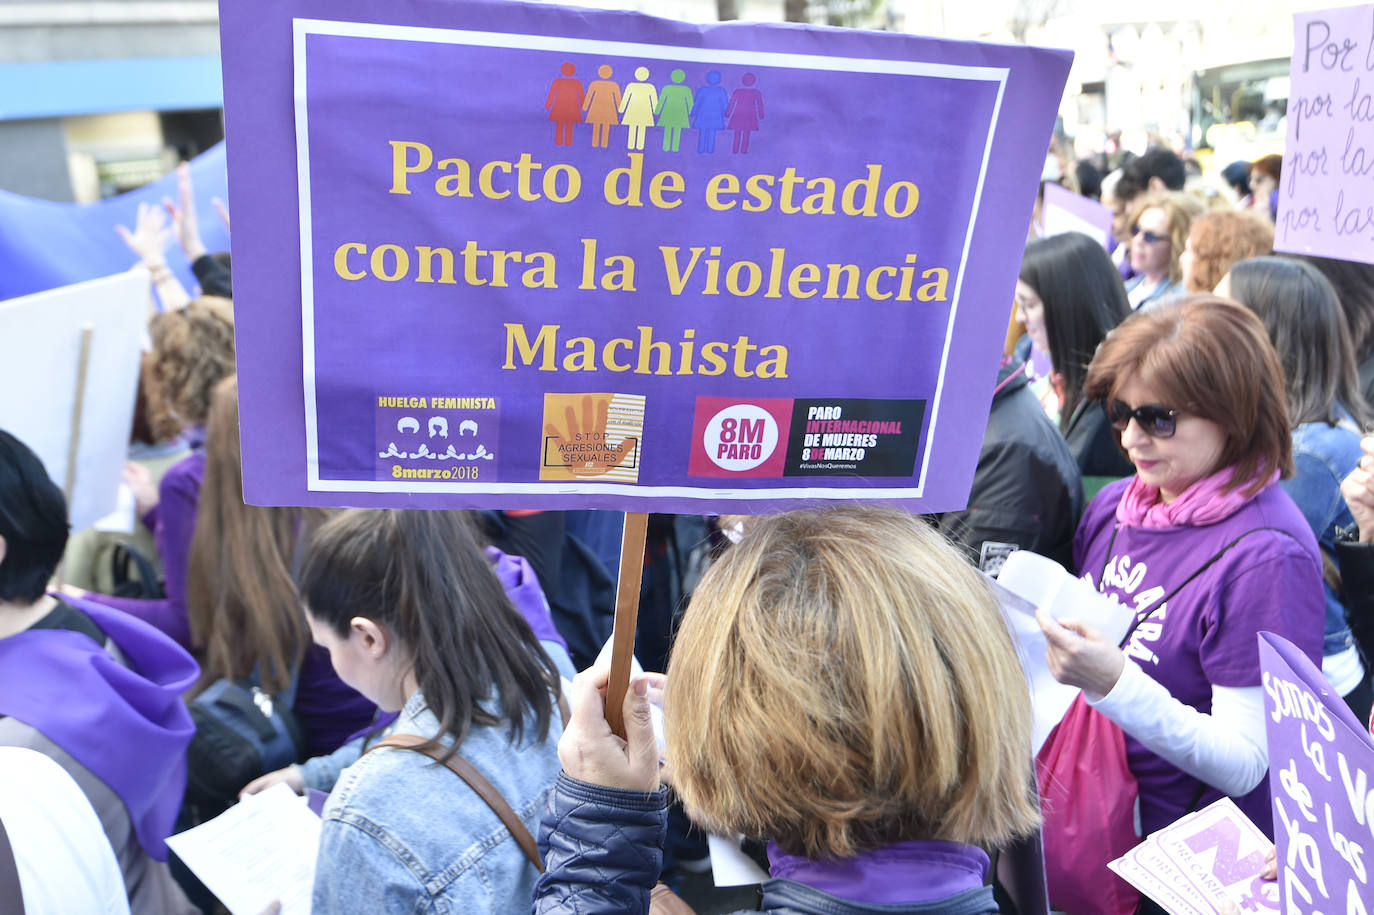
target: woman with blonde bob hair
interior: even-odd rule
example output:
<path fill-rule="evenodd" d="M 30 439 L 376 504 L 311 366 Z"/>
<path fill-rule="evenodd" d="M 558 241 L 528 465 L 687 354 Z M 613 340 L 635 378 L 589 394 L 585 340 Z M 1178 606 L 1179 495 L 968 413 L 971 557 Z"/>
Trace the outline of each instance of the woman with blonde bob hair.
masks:
<path fill-rule="evenodd" d="M 573 684 L 573 716 L 559 748 L 563 770 L 541 827 L 548 869 L 536 888 L 535 913 L 647 912 L 650 891 L 658 875 L 666 803 L 649 716 L 649 693 L 664 690 L 667 758 L 673 785 L 692 819 L 712 831 L 768 838 L 772 879 L 763 885 L 763 911 L 847 913 L 866 911 L 996 913 L 983 847 L 1000 847 L 1034 830 L 1039 821 L 1030 772 L 1030 699 L 1015 649 L 987 583 L 922 519 L 888 508 L 850 506 L 757 519 L 703 578 L 684 617 L 665 681 L 652 675 L 633 682 L 624 704 L 628 743 L 613 735 L 604 719 L 606 671 L 585 671 Z"/>
<path fill-rule="evenodd" d="M 1085 512 L 1075 541 L 1075 569 L 1122 609 L 1133 626 L 1121 648 L 1072 618 L 1056 620 L 1041 612 L 1052 672 L 1060 681 L 1083 689 L 1086 700 L 1125 732 L 1127 762 L 1138 783 L 1142 835 L 1148 835 L 1223 795 L 1231 796 L 1256 824 L 1271 832 L 1264 712 L 1257 632 L 1270 630 L 1292 641 L 1315 661 L 1320 661 L 1324 615 L 1321 562 L 1313 533 L 1292 499 L 1276 483 L 1293 472 L 1292 446 L 1281 365 L 1261 321 L 1244 307 L 1218 296 L 1197 296 L 1129 318 L 1102 342 L 1090 368 L 1084 396 L 1101 402 L 1136 475 L 1104 487 Z"/>

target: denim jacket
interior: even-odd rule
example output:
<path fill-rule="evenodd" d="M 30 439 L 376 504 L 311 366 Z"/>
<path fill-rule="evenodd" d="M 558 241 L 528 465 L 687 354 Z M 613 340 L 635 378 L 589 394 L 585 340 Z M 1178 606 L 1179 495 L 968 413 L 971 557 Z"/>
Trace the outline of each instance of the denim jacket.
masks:
<path fill-rule="evenodd" d="M 1356 466 L 1362 454 L 1358 429 L 1346 415 L 1342 424 L 1333 426 L 1321 421 L 1301 424 L 1293 431 L 1293 452 L 1296 471 L 1293 477 L 1282 482 L 1283 487 L 1299 508 L 1316 536 L 1324 556 L 1334 558 L 1336 528 L 1353 524 L 1353 518 L 1340 493 L 1340 483 Z M 1327 583 L 1325 589 L 1326 610 L 1323 655 L 1328 657 L 1352 647 L 1354 643 L 1346 618 L 1345 606 Z"/>
<path fill-rule="evenodd" d="M 504 913 L 528 909 L 538 873 L 496 815 L 455 773 L 415 751 L 384 747 L 368 753 L 344 770 L 326 804 L 313 895 L 313 911 L 332 913 Z M 533 832 L 560 770 L 556 745 L 563 729 L 555 712 L 546 739 L 541 742 L 528 726 L 520 746 L 512 746 L 506 726 L 473 726 L 461 746 L 461 754 L 490 781 Z M 417 691 L 402 710 L 393 731 L 429 737 L 438 731 L 438 722 Z"/>

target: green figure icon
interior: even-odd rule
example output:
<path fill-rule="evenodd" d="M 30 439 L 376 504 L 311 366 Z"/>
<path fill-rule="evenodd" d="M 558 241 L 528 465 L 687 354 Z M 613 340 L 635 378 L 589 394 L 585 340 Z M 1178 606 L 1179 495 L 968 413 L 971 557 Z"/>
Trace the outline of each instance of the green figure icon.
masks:
<path fill-rule="evenodd" d="M 655 87 L 646 81 L 650 75 L 647 67 L 640 66 L 633 72 L 637 81 L 628 84 L 625 88 L 619 107 L 622 124 L 628 127 L 627 148 L 631 150 L 643 150 L 647 127 L 654 126 L 654 115 L 659 102 L 658 93 Z"/>
<path fill-rule="evenodd" d="M 681 131 L 690 124 L 690 115 L 693 105 L 693 94 L 690 88 L 682 85 L 685 78 L 685 72 L 679 68 L 672 70 L 670 76 L 672 83 L 664 87 L 659 97 L 655 112 L 658 117 L 657 125 L 664 128 L 663 150 L 675 152 L 679 150 Z"/>
<path fill-rule="evenodd" d="M 582 107 L 585 114 L 585 122 L 593 126 L 592 147 L 608 148 L 610 127 L 619 124 L 618 112 L 622 99 L 619 85 L 610 79 L 613 71 L 611 66 L 603 64 L 598 69 L 599 79 L 593 81 L 588 84 Z"/>

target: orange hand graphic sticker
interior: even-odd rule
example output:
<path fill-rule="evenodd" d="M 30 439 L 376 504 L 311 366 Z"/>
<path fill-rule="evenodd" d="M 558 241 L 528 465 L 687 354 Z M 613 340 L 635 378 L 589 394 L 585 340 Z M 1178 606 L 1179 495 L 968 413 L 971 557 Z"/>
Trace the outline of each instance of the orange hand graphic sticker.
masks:
<path fill-rule="evenodd" d="M 638 480 L 639 446 L 642 434 L 644 397 L 640 396 L 602 393 L 598 394 L 546 394 L 544 405 L 545 430 L 540 476 L 544 480 L 585 480 L 590 478 L 634 482 Z"/>

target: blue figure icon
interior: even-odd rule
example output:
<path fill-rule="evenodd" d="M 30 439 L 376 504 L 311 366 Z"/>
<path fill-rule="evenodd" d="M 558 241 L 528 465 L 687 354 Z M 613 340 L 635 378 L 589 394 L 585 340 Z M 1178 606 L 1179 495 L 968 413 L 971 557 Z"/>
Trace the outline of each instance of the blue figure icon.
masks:
<path fill-rule="evenodd" d="M 698 153 L 714 153 L 716 133 L 726 127 L 725 113 L 729 103 L 728 92 L 720 85 L 722 77 L 719 71 L 713 70 L 706 74 L 706 84 L 697 90 L 692 111 L 692 125 L 698 132 Z"/>

